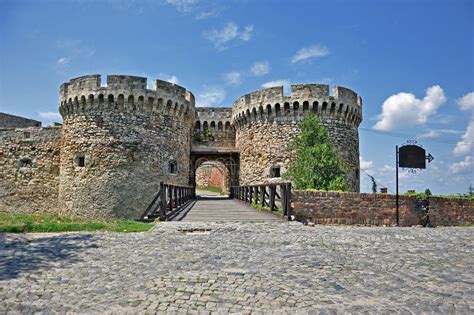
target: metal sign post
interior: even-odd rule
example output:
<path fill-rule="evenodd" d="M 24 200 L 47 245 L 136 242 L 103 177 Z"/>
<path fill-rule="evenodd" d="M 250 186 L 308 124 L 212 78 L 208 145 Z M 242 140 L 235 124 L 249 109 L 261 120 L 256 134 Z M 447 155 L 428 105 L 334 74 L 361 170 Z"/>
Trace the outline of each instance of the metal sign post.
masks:
<path fill-rule="evenodd" d="M 399 161 L 399 157 L 398 144 L 396 147 L 396 223 L 398 227 L 399 225 L 399 178 L 398 173 Z"/>
<path fill-rule="evenodd" d="M 420 146 L 416 145 L 417 142 L 414 140 L 409 140 L 406 145 L 402 145 L 399 150 L 398 144 L 396 147 L 396 222 L 399 227 L 399 174 L 399 167 L 405 168 L 409 168 L 411 171 L 415 172 L 416 169 L 426 169 L 426 161 L 427 159 L 429 164 L 434 158 L 431 154 L 426 155 L 426 151 Z"/>

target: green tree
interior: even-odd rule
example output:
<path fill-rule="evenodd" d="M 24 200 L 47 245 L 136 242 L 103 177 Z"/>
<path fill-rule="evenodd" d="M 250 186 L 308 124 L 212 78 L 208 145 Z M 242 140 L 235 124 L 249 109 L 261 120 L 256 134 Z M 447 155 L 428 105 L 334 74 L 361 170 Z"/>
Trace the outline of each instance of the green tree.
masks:
<path fill-rule="evenodd" d="M 372 175 L 368 175 L 370 178 L 372 182 L 372 191 L 373 193 L 377 193 L 377 184 L 374 177 Z"/>
<path fill-rule="evenodd" d="M 428 196 L 432 196 L 432 194 L 430 190 L 430 189 L 427 188 L 425 191 L 425 195 Z"/>
<path fill-rule="evenodd" d="M 292 180 L 296 189 L 302 189 L 335 190 L 344 191 L 349 189 L 345 178 L 348 168 L 341 160 L 337 151 L 333 146 L 330 140 L 327 129 L 321 124 L 315 115 L 311 113 L 308 115 L 300 126 L 301 130 L 299 134 L 292 143 L 291 148 L 296 151 L 296 159 L 290 162 L 288 170 L 283 176 Z"/>

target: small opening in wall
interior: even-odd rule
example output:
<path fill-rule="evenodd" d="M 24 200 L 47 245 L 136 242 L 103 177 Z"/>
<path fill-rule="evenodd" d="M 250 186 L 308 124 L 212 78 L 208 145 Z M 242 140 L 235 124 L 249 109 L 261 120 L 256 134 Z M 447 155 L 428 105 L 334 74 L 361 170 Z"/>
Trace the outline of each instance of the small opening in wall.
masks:
<path fill-rule="evenodd" d="M 25 131 L 24 134 L 24 139 L 30 139 L 31 135 L 32 134 L 28 131 Z"/>
<path fill-rule="evenodd" d="M 32 161 L 30 158 L 22 158 L 19 163 L 19 166 L 22 167 L 32 167 L 33 162 Z"/>
<path fill-rule="evenodd" d="M 78 157 L 77 165 L 80 167 L 85 167 L 85 157 L 83 156 L 79 156 L 81 157 Z"/>
<path fill-rule="evenodd" d="M 168 165 L 168 172 L 171 174 L 176 174 L 177 172 L 177 162 L 175 161 L 170 161 Z"/>
<path fill-rule="evenodd" d="M 272 166 L 270 170 L 270 177 L 274 178 L 277 177 L 281 177 L 281 167 L 279 166 Z"/>
<path fill-rule="evenodd" d="M 85 154 L 83 153 L 76 153 L 74 161 L 76 166 L 79 167 L 85 167 L 86 162 L 85 158 Z"/>

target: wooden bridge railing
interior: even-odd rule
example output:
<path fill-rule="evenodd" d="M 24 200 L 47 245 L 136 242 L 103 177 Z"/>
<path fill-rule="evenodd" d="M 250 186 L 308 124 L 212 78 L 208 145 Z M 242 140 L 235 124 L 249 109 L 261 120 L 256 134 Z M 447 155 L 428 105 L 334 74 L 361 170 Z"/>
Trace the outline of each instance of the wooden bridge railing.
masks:
<path fill-rule="evenodd" d="M 159 217 L 161 221 L 165 221 L 179 212 L 191 202 L 195 197 L 195 187 L 191 186 L 179 186 L 160 182 L 160 189 L 150 204 L 139 219 L 142 221 L 152 221 Z"/>
<path fill-rule="evenodd" d="M 231 187 L 231 197 L 239 200 L 265 208 L 269 208 L 270 211 L 276 211 L 281 210 L 284 216 L 291 220 L 291 183 L 287 182 L 282 183 L 266 184 L 258 185 L 236 186 Z"/>

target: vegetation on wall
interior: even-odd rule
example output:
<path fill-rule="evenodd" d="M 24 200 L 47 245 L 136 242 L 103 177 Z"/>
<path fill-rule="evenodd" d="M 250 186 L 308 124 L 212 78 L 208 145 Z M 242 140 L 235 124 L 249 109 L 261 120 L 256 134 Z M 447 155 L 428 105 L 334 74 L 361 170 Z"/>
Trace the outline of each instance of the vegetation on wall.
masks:
<path fill-rule="evenodd" d="M 339 154 L 331 142 L 326 128 L 321 124 L 316 116 L 311 113 L 305 119 L 301 125 L 301 132 L 294 140 L 291 148 L 296 151 L 296 159 L 291 162 L 287 171 L 284 175 L 284 177 L 292 180 L 296 189 L 310 189 L 338 191 L 345 191 L 349 188 L 345 178 L 348 168 L 340 158 Z"/>

